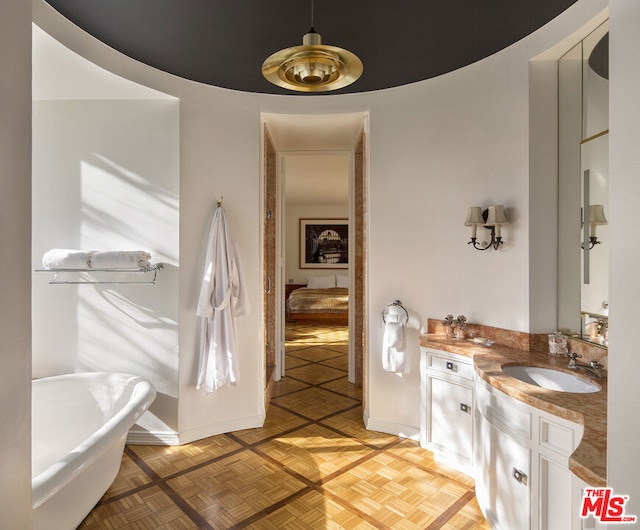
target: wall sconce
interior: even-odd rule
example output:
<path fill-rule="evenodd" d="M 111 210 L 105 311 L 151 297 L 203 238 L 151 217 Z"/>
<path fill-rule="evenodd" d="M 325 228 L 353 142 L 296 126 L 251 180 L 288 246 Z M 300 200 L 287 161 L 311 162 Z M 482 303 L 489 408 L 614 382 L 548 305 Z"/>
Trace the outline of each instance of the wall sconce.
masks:
<path fill-rule="evenodd" d="M 465 226 L 471 226 L 472 230 L 471 239 L 467 244 L 472 244 L 475 249 L 482 250 L 486 250 L 492 246 L 496 251 L 503 243 L 501 235 L 501 225 L 508 224 L 503 205 L 494 205 L 483 211 L 480 207 L 469 207 Z M 477 242 L 477 226 L 482 226 L 491 231 L 491 239 L 488 243 L 484 240 L 480 246 Z"/>
<path fill-rule="evenodd" d="M 596 227 L 599 225 L 607 225 L 608 222 L 604 214 L 603 205 L 596 204 L 596 205 L 589 205 L 589 234 L 588 232 L 589 240 L 589 249 L 593 249 L 595 245 L 603 243 L 596 238 Z M 581 247 L 584 248 L 584 242 Z"/>

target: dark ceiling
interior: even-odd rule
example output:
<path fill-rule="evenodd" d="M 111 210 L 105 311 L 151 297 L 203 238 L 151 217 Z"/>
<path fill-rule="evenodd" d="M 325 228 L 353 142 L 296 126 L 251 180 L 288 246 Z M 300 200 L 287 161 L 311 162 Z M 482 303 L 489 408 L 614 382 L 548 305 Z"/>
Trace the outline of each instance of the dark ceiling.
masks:
<path fill-rule="evenodd" d="M 49 4 L 71 21 L 111 47 L 139 61 L 184 78 L 220 87 L 251 92 L 304 95 L 277 87 L 266 81 L 261 74 L 261 66 L 266 57 L 281 49 L 302 44 L 302 38 L 311 26 L 311 0 L 47 0 Z M 577 0 L 314 0 L 314 26 L 325 44 L 345 48 L 359 56 L 364 65 L 364 74 L 355 83 L 331 94 L 372 91 L 411 83 L 444 74 L 484 58 L 510 45 L 536 30 L 572 5 Z"/>

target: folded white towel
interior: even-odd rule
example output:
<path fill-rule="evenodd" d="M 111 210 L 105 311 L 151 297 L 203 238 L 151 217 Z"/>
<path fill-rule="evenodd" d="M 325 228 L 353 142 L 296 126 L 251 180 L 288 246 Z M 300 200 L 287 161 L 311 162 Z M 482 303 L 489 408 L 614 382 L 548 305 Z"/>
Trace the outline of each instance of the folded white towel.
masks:
<path fill-rule="evenodd" d="M 385 325 L 385 329 L 383 337 L 382 359 L 383 369 L 386 371 L 396 373 L 408 373 L 408 356 L 405 347 L 405 341 L 404 324 L 396 322 L 388 322 Z"/>
<path fill-rule="evenodd" d="M 44 254 L 42 261 L 44 268 L 49 269 L 87 269 L 91 267 L 90 258 L 91 260 L 91 252 L 71 249 L 51 249 Z"/>
<path fill-rule="evenodd" d="M 95 269 L 138 269 L 150 267 L 151 254 L 145 251 L 139 250 L 118 250 L 116 251 L 96 251 L 92 253 L 90 261 L 91 267 Z"/>

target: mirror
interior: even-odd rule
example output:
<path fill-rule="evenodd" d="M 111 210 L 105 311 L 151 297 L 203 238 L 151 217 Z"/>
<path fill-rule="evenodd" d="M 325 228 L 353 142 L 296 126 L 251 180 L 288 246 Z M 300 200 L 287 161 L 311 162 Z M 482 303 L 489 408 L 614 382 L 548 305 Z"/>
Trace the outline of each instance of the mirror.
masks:
<path fill-rule="evenodd" d="M 609 244 L 607 220 L 609 216 L 608 195 L 608 22 L 605 22 L 562 57 L 559 61 L 559 110 L 558 261 L 558 329 L 566 334 L 606 346 L 608 338 L 608 288 Z"/>

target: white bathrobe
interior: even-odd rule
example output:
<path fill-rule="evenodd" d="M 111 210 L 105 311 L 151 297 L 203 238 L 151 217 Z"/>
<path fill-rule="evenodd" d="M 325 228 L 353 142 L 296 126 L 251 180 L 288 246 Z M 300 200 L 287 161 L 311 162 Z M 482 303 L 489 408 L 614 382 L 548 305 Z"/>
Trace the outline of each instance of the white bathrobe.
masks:
<path fill-rule="evenodd" d="M 225 213 L 221 206 L 215 210 L 209 235 L 202 284 L 196 314 L 203 317 L 198 378 L 196 388 L 203 387 L 205 395 L 216 389 L 236 382 L 238 378 L 235 318 L 248 312 L 249 306 L 236 247 L 229 230 Z"/>

